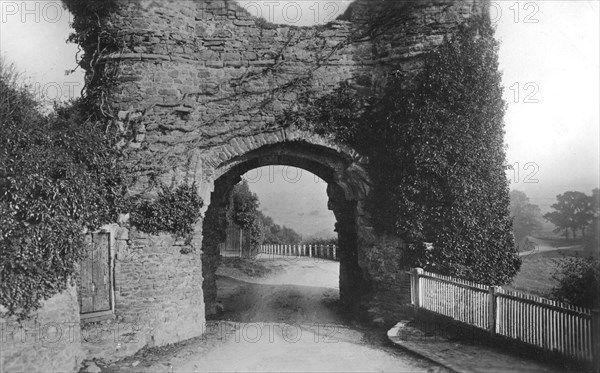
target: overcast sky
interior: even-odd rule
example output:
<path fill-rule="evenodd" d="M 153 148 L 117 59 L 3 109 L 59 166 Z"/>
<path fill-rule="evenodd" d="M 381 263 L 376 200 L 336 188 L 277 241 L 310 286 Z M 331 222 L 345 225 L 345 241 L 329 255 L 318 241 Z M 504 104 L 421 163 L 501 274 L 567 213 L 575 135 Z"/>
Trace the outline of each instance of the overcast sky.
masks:
<path fill-rule="evenodd" d="M 534 2 L 492 1 L 492 18 L 497 27 L 497 38 L 501 41 L 500 58 L 508 107 L 505 119 L 508 162 L 515 165 L 515 172 L 508 173 L 512 188 L 523 190 L 543 209 L 547 209 L 557 194 L 569 190 L 579 190 L 588 194 L 598 183 L 600 165 L 599 140 L 600 65 L 599 60 L 599 3 L 595 1 L 540 1 Z M 65 43 L 69 30 L 70 15 L 62 8 L 59 1 L 14 1 L 0 0 L 0 53 L 6 60 L 14 62 L 34 86 L 40 97 L 45 93 L 47 97 L 78 95 L 82 85 L 82 71 L 65 76 L 65 71 L 75 68 L 76 46 Z M 324 183 L 305 182 L 291 183 L 284 187 L 273 187 L 275 183 L 264 179 L 250 185 L 260 196 L 263 205 L 279 223 L 289 225 L 307 234 L 332 224 L 332 215 L 327 215 Z M 265 2 L 248 0 L 239 2 L 252 13 L 278 23 L 290 22 L 299 25 L 322 23 L 332 19 L 343 12 L 351 1 L 293 1 Z M 298 219 L 307 216 L 311 219 Z"/>

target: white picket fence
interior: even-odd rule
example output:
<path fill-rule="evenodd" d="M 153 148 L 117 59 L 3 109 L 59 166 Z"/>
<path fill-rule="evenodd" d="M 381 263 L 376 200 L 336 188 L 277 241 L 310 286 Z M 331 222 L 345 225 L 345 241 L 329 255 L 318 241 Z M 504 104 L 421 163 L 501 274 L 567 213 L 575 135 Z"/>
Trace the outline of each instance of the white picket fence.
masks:
<path fill-rule="evenodd" d="M 449 317 L 466 324 L 486 330 L 492 335 L 499 335 L 521 341 L 546 350 L 559 353 L 571 358 L 596 364 L 599 357 L 600 337 L 600 311 L 588 309 L 522 293 L 509 291 L 500 287 L 479 285 L 475 283 L 424 271 L 419 268 L 411 269 L 411 300 L 414 307 L 425 309 Z"/>
<path fill-rule="evenodd" d="M 270 245 L 260 245 L 259 253 L 263 254 L 287 256 L 310 257 L 339 261 L 337 246 L 335 245 L 280 245 L 272 244 Z"/>

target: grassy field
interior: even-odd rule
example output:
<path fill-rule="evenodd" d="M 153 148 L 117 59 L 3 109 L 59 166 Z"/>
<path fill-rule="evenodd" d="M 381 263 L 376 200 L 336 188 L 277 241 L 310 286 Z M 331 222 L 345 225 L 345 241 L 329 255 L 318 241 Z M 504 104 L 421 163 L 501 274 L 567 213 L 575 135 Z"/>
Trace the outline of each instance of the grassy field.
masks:
<path fill-rule="evenodd" d="M 581 242 L 562 239 L 542 239 L 530 238 L 532 250 L 528 251 L 522 255 L 522 266 L 520 271 L 511 284 L 504 287 L 510 290 L 514 290 L 540 296 L 546 297 L 550 291 L 556 284 L 552 277 L 560 261 L 568 257 L 585 255 Z"/>

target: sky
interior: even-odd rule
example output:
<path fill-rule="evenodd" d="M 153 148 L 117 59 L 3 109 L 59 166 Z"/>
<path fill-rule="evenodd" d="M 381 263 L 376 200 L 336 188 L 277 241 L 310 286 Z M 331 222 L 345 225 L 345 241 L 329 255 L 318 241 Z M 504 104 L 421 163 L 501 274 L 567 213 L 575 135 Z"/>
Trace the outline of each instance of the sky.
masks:
<path fill-rule="evenodd" d="M 501 42 L 499 57 L 503 75 L 504 97 L 508 105 L 505 120 L 507 158 L 514 170 L 507 173 L 512 189 L 524 190 L 532 200 L 546 212 L 559 193 L 569 190 L 579 190 L 588 194 L 599 185 L 600 156 L 599 152 L 600 52 L 599 1 L 514 1 L 491 1 L 491 17 L 497 28 L 496 36 Z M 17 65 L 40 99 L 52 100 L 58 97 L 63 99 L 78 96 L 83 86 L 83 75 L 81 69 L 65 76 L 65 71 L 75 70 L 77 46 L 66 43 L 71 17 L 58 1 L 16 1 L 0 0 L 0 56 Z M 326 207 L 325 182 L 315 183 L 312 175 L 303 170 L 301 180 L 291 184 L 280 175 L 284 168 L 272 170 L 281 180 L 263 177 L 251 183 L 251 189 L 259 195 L 264 210 L 279 223 L 296 229 L 306 236 L 332 226 L 334 219 Z M 328 1 L 305 0 L 285 1 L 239 0 L 240 4 L 252 13 L 275 23 L 308 25 L 327 22 L 343 12 L 352 0 Z M 294 174 L 293 168 L 286 168 L 287 174 Z"/>

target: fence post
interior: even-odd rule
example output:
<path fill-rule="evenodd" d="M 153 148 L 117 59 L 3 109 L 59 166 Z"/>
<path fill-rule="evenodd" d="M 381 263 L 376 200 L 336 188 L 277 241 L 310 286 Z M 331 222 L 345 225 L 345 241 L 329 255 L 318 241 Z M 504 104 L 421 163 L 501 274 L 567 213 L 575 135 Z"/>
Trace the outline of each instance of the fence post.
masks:
<path fill-rule="evenodd" d="M 592 315 L 591 323 L 592 345 L 593 367 L 595 372 L 600 372 L 600 309 L 593 309 L 591 313 Z"/>
<path fill-rule="evenodd" d="M 333 246 L 333 260 L 337 260 L 336 252 L 336 248 L 337 248 L 335 244 Z"/>
<path fill-rule="evenodd" d="M 496 334 L 497 314 L 497 309 L 496 294 L 499 287 L 493 286 L 489 286 L 488 289 L 488 330 L 491 336 L 493 336 Z"/>
<path fill-rule="evenodd" d="M 239 257 L 241 258 L 243 255 L 243 230 L 241 229 L 239 229 L 239 240 L 240 244 Z"/>
<path fill-rule="evenodd" d="M 414 308 L 417 309 L 420 307 L 420 276 L 423 272 L 423 269 L 419 268 L 415 268 L 411 270 L 412 287 L 413 301 Z"/>
<path fill-rule="evenodd" d="M 309 249 L 309 257 L 312 257 L 312 245 L 308 245 Z"/>

